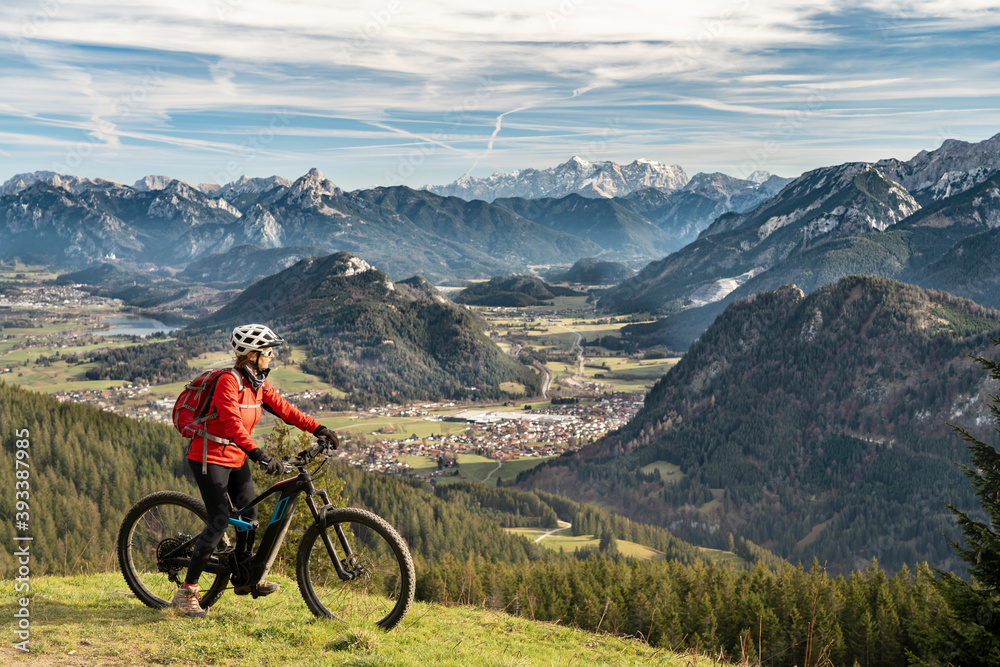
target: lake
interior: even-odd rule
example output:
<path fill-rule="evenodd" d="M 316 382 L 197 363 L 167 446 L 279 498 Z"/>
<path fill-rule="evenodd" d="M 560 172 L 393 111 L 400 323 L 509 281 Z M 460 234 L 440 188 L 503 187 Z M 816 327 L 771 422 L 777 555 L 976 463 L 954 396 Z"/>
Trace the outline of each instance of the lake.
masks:
<path fill-rule="evenodd" d="M 93 331 L 97 335 L 126 335 L 143 337 L 156 332 L 169 332 L 174 330 L 175 328 L 153 319 L 129 315 L 117 315 L 104 318 L 104 322 L 110 324 L 112 328 Z"/>

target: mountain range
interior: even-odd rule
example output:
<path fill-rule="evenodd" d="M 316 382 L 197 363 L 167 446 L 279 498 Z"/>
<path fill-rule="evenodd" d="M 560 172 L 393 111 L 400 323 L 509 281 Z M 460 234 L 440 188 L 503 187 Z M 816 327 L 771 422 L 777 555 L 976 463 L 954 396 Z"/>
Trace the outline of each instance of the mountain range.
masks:
<path fill-rule="evenodd" d="M 130 268 L 183 270 L 190 264 L 243 245 L 271 250 L 291 246 L 316 246 L 326 253 L 347 250 L 386 270 L 395 279 L 418 273 L 437 281 L 527 272 L 532 265 L 570 265 L 578 258 L 593 256 L 640 265 L 682 247 L 721 212 L 744 209 L 771 195 L 777 176 L 759 183 L 715 175 L 698 175 L 689 181 L 681 170 L 671 178 L 650 175 L 632 180 L 643 189 L 615 199 L 583 197 L 576 193 L 536 200 L 508 196 L 502 202 L 470 201 L 402 187 L 378 188 L 345 192 L 315 169 L 294 181 L 278 177 L 242 178 L 222 186 L 205 184 L 196 187 L 160 174 L 143 177 L 130 186 L 103 179 L 90 179 L 47 172 L 19 174 L 0 186 L 0 258 L 20 257 L 75 270 L 101 260 L 116 261 Z M 256 262 L 244 249 L 242 258 Z M 582 163 L 569 161 L 585 172 Z"/>
<path fill-rule="evenodd" d="M 686 540 L 722 547 L 727 532 L 750 539 L 787 558 L 808 561 L 814 556 L 836 572 L 854 569 L 874 557 L 891 569 L 925 560 L 942 565 L 952 554 L 944 535 L 955 537 L 956 528 L 942 501 L 961 507 L 975 506 L 970 487 L 954 461 L 966 460 L 964 448 L 949 423 L 981 431 L 992 421 L 985 398 L 992 389 L 988 375 L 968 355 L 993 355 L 991 338 L 1000 335 L 1000 313 L 958 298 L 879 277 L 851 276 L 807 294 L 789 285 L 733 302 L 647 395 L 643 409 L 626 426 L 572 455 L 554 460 L 519 479 L 519 486 L 608 503 L 639 521 L 658 521 Z M 660 475 L 664 467 L 673 466 L 673 475 Z"/>
<path fill-rule="evenodd" d="M 487 178 L 475 178 L 467 174 L 448 185 L 424 187 L 430 191 L 446 196 L 456 196 L 468 200 L 480 199 L 488 202 L 500 197 L 511 197 L 531 199 L 548 198 L 560 198 L 570 194 L 578 194 L 586 197 L 609 198 L 626 196 L 639 189 L 650 187 L 667 191 L 679 190 L 690 180 L 680 165 L 669 165 L 646 159 L 638 159 L 627 165 L 621 165 L 611 161 L 591 162 L 576 155 L 554 168 L 542 169 L 527 168 L 509 173 L 496 172 Z"/>
<path fill-rule="evenodd" d="M 1000 135 L 976 144 L 949 141 L 936 151 L 920 153 L 908 162 L 850 163 L 808 171 L 751 211 L 723 213 L 687 247 L 647 265 L 639 274 L 605 293 L 599 306 L 615 312 L 647 311 L 669 315 L 660 328 L 677 349 L 684 349 L 726 305 L 739 298 L 792 282 L 808 292 L 852 273 L 879 274 L 927 287 L 944 288 L 996 308 L 1000 303 L 990 287 L 997 275 L 979 272 L 989 264 L 980 249 L 1000 222 L 1000 191 L 996 169 L 1000 166 Z M 912 185 L 912 192 L 886 172 Z M 955 262 L 952 272 L 941 262 Z"/>

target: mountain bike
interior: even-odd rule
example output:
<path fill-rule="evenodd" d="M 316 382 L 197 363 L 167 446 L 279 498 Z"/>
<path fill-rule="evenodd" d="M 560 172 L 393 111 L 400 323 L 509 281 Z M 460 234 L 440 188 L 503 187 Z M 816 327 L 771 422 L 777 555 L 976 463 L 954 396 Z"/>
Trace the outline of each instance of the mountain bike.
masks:
<path fill-rule="evenodd" d="M 350 623 L 372 623 L 388 631 L 400 623 L 413 601 L 416 572 L 406 543 L 386 521 L 365 509 L 333 507 L 326 491 L 315 487 L 312 476 L 327 462 L 333 446 L 321 439 L 314 446 L 283 462 L 286 474 L 297 471 L 297 475 L 275 483 L 244 508 L 232 510 L 228 523 L 237 531 L 235 545 L 227 532 L 211 557 L 202 576 L 201 608 L 208 608 L 217 601 L 230 583 L 236 588 L 256 584 L 268 574 L 289 529 L 299 499 L 303 497 L 315 521 L 304 531 L 296 555 L 296 578 L 301 595 L 313 614 Z M 153 608 L 167 608 L 177 587 L 182 583 L 194 551 L 195 540 L 207 523 L 207 512 L 202 501 L 182 492 L 162 491 L 143 497 L 127 512 L 117 536 L 117 551 L 120 567 L 128 586 L 140 601 Z M 238 517 L 275 493 L 279 496 L 256 552 L 247 555 L 247 535 L 258 526 Z M 311 472 L 305 467 L 319 458 L 323 461 Z M 319 507 L 313 499 L 318 496 L 322 503 Z"/>

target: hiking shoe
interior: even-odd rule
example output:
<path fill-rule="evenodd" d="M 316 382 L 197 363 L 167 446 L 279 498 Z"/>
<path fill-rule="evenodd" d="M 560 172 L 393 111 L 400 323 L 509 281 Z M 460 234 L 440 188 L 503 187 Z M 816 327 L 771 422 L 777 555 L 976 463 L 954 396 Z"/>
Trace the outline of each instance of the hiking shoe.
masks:
<path fill-rule="evenodd" d="M 239 586 L 234 588 L 234 592 L 238 595 L 242 595 L 251 594 L 255 598 L 269 595 L 280 590 L 280 587 L 277 583 L 265 581 L 261 581 L 256 584 Z"/>
<path fill-rule="evenodd" d="M 197 586 L 180 586 L 172 599 L 171 606 L 179 613 L 187 617 L 202 618 L 207 617 L 207 612 L 200 607 L 198 596 L 199 590 Z"/>

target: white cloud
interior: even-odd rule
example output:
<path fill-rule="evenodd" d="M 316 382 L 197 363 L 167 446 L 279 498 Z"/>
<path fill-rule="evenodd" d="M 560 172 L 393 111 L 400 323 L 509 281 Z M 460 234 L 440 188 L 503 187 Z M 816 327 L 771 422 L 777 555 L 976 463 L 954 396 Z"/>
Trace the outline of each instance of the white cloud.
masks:
<path fill-rule="evenodd" d="M 0 7 L 0 34 L 12 36 L 0 49 L 7 64 L 0 77 L 5 100 L 0 110 L 17 136 L 36 136 L 40 154 L 65 141 L 87 141 L 104 151 L 142 160 L 134 142 L 176 152 L 178 164 L 234 153 L 277 112 L 289 121 L 278 139 L 258 156 L 258 164 L 291 164 L 316 152 L 349 151 L 373 162 L 427 145 L 435 148 L 425 170 L 465 160 L 459 171 L 532 161 L 600 141 L 594 152 L 677 161 L 688 155 L 697 165 L 732 159 L 821 91 L 825 103 L 789 141 L 836 140 L 873 132 L 917 134 L 919 114 L 936 118 L 951 103 L 957 131 L 973 132 L 997 123 L 997 63 L 987 56 L 971 57 L 965 32 L 1000 25 L 1000 13 L 987 2 L 905 2 L 888 7 L 875 1 L 707 0 L 695 3 L 656 3 L 649 0 L 624 0 L 613 5 L 592 0 L 512 0 L 502 5 L 475 7 L 449 0 L 375 0 L 334 6 L 320 0 L 51 0 L 13 0 Z M 788 150 L 802 160 L 830 162 L 834 152 L 817 153 L 813 142 L 809 150 Z M 880 118 L 913 118 L 903 129 Z M 608 118 L 618 118 L 614 137 L 607 139 Z M 16 143 L 6 151 L 16 159 L 24 144 Z"/>

